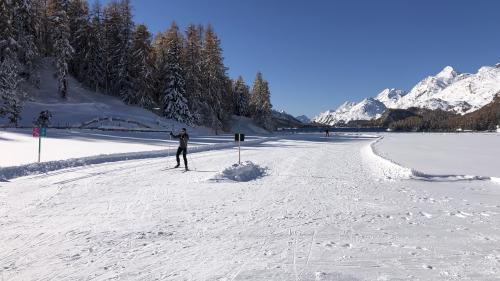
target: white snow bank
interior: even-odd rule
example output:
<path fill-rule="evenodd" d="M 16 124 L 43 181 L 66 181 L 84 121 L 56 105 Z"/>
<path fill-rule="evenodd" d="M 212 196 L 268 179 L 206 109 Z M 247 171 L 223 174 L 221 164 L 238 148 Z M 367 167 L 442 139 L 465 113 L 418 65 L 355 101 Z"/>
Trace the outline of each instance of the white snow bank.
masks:
<path fill-rule="evenodd" d="M 261 167 L 257 165 L 250 161 L 246 161 L 240 164 L 235 164 L 225 169 L 213 177 L 213 180 L 219 181 L 220 180 L 229 180 L 241 182 L 247 182 L 261 177 L 266 174 L 267 168 Z"/>
<path fill-rule="evenodd" d="M 411 179 L 429 181 L 436 181 L 449 182 L 462 181 L 485 180 L 500 184 L 500 178 L 496 177 L 471 175 L 449 174 L 435 174 L 427 173 L 411 168 L 406 167 L 392 160 L 385 157 L 375 148 L 385 137 L 380 137 L 375 141 L 366 146 L 362 150 L 362 156 L 371 164 L 370 167 L 374 170 L 374 174 L 388 180 L 403 179 Z M 413 150 L 414 153 L 420 153 L 416 150 Z"/>
<path fill-rule="evenodd" d="M 374 144 L 380 141 L 383 137 L 378 138 L 378 139 L 363 147 L 361 153 L 362 157 L 370 164 L 370 168 L 374 171 L 374 175 L 388 180 L 403 179 L 409 179 L 412 175 L 412 170 L 408 168 L 402 166 L 396 163 L 377 154 L 374 150 Z"/>
<path fill-rule="evenodd" d="M 41 161 L 43 162 L 64 160 L 109 154 L 137 152 L 145 152 L 177 147 L 179 140 L 170 138 L 168 132 L 156 132 L 106 131 L 81 129 L 47 129 L 47 137 L 42 139 L 42 146 Z M 0 129 L 0 168 L 31 164 L 37 161 L 38 145 L 38 138 L 33 138 L 30 129 L 8 129 L 4 130 Z M 192 132 L 188 130 L 190 137 L 190 150 L 194 147 L 213 144 L 234 142 L 234 135 L 200 135 L 199 132 Z M 252 135 L 246 136 L 245 143 L 263 137 Z"/>
<path fill-rule="evenodd" d="M 155 158 L 171 156 L 175 153 L 174 149 L 166 149 L 162 150 L 109 154 L 94 156 L 69 159 L 65 160 L 53 161 L 16 166 L 0 168 L 0 181 L 6 181 L 15 178 L 25 176 L 38 174 L 68 168 L 111 162 L 142 159 L 151 158 Z M 237 145 L 233 142 L 227 142 L 188 148 L 190 153 L 199 152 L 231 148 Z M 249 146 L 265 142 L 276 138 L 262 138 L 258 139 L 242 142 L 242 146 Z"/>

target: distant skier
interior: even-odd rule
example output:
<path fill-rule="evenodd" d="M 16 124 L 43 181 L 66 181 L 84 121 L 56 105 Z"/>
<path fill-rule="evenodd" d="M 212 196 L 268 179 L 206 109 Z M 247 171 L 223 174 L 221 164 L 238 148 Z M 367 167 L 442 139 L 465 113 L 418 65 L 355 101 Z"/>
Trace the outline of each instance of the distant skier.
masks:
<path fill-rule="evenodd" d="M 328 137 L 330 136 L 329 129 L 326 129 L 325 132 L 325 136 Z"/>
<path fill-rule="evenodd" d="M 186 155 L 187 155 L 187 145 L 189 140 L 189 136 L 186 131 L 186 128 L 182 128 L 180 134 L 176 135 L 174 135 L 171 131 L 170 134 L 173 138 L 178 138 L 179 140 L 179 146 L 176 155 L 176 157 L 177 165 L 174 167 L 177 168 L 180 166 L 180 154 L 182 153 L 183 155 L 185 170 L 188 171 L 188 163 Z"/>
<path fill-rule="evenodd" d="M 37 127 L 46 128 L 50 125 L 50 121 L 52 117 L 52 115 L 50 111 L 48 110 L 44 110 L 46 111 L 41 111 L 38 117 L 34 122 L 34 123 Z"/>

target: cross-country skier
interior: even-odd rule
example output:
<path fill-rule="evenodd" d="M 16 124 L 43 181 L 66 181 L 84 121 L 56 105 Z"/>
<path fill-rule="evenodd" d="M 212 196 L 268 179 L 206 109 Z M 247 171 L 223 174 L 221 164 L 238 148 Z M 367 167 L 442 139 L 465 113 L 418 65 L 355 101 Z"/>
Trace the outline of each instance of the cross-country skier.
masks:
<path fill-rule="evenodd" d="M 171 131 L 170 134 L 173 138 L 178 138 L 179 140 L 179 146 L 176 155 L 176 157 L 177 165 L 174 167 L 177 168 L 180 166 L 180 154 L 182 153 L 183 155 L 185 170 L 188 171 L 188 163 L 186 155 L 187 155 L 187 145 L 189 140 L 189 136 L 186 131 L 186 128 L 182 128 L 180 134 L 176 135 L 174 135 Z"/>

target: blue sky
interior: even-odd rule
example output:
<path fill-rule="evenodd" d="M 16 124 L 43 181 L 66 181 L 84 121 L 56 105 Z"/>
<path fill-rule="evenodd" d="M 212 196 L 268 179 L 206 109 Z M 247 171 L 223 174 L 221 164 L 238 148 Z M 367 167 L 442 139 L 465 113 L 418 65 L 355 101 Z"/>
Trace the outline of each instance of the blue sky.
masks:
<path fill-rule="evenodd" d="M 231 77 L 242 75 L 248 83 L 252 82 L 257 71 L 261 71 L 270 84 L 274 109 L 283 109 L 295 115 L 304 114 L 312 117 L 321 111 L 336 107 L 345 100 L 358 101 L 365 97 L 375 95 L 385 87 L 407 89 L 426 76 L 437 73 L 446 65 L 450 65 L 463 72 L 475 72 L 481 65 L 492 65 L 499 62 L 500 46 L 500 1 L 490 0 L 465 1 L 457 0 L 364 0 L 328 1 L 324 0 L 131 0 L 134 10 L 135 22 L 146 24 L 152 32 L 165 30 L 174 19 L 183 30 L 188 23 L 212 23 L 222 42 L 225 60 Z"/>

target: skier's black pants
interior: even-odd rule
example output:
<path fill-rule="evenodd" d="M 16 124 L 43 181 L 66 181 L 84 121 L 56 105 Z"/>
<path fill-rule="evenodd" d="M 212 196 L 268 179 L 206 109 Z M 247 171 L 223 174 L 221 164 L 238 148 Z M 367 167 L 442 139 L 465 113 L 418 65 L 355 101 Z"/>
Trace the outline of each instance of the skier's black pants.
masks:
<path fill-rule="evenodd" d="M 183 154 L 183 158 L 185 167 L 188 167 L 188 163 L 186 155 L 187 155 L 187 148 L 185 148 L 179 147 L 177 151 L 176 156 L 177 164 L 180 164 L 180 156 L 181 152 Z"/>

